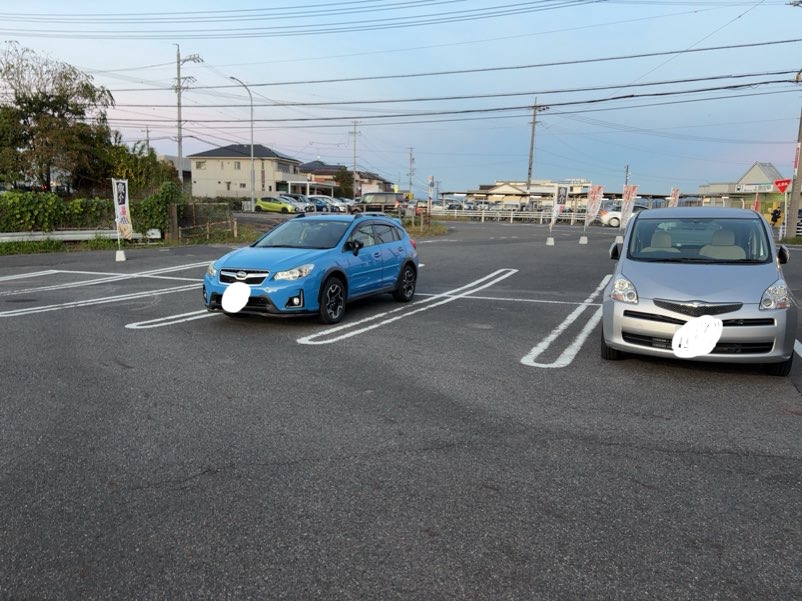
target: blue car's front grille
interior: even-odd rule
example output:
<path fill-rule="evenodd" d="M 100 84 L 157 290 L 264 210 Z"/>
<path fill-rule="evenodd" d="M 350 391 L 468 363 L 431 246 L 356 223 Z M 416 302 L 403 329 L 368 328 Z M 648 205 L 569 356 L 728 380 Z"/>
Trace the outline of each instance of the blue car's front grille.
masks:
<path fill-rule="evenodd" d="M 219 279 L 221 283 L 232 284 L 230 283 L 241 282 L 251 285 L 260 285 L 269 276 L 269 272 L 265 270 L 252 270 L 244 269 L 240 270 L 234 269 L 222 269 L 219 274 Z"/>

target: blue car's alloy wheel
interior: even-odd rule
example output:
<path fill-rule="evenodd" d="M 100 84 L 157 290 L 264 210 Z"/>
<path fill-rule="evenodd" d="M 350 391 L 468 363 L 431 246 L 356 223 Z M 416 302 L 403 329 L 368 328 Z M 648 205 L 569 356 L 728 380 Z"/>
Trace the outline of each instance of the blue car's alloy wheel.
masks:
<path fill-rule="evenodd" d="M 335 324 L 342 320 L 345 312 L 345 288 L 343 282 L 338 278 L 333 276 L 326 279 L 321 290 L 320 301 L 320 321 L 327 324 Z"/>
<path fill-rule="evenodd" d="M 402 271 L 398 281 L 398 284 L 393 294 L 394 299 L 400 302 L 407 302 L 411 301 L 414 295 L 416 286 L 416 272 L 410 265 L 406 265 Z"/>

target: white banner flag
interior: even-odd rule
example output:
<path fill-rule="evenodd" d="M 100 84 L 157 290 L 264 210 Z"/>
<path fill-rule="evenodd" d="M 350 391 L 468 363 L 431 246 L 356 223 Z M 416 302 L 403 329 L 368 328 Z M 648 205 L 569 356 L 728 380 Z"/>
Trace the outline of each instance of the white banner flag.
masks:
<path fill-rule="evenodd" d="M 669 202 L 667 207 L 677 207 L 679 198 L 680 192 L 679 188 L 672 188 Z"/>
<path fill-rule="evenodd" d="M 594 221 L 600 210 L 603 193 L 603 185 L 595 185 L 591 187 L 588 195 L 587 210 L 585 217 L 585 226 L 587 227 L 590 223 Z"/>
<path fill-rule="evenodd" d="M 568 196 L 568 187 L 564 186 L 558 186 L 555 191 L 553 202 L 553 209 L 551 222 L 552 226 L 561 212 L 565 210 Z"/>
<path fill-rule="evenodd" d="M 620 228 L 624 228 L 626 225 L 632 212 L 638 186 L 636 185 L 625 185 L 622 200 L 621 217 Z"/>
<path fill-rule="evenodd" d="M 128 181 L 112 179 L 114 197 L 115 215 L 115 219 L 119 236 L 130 241 L 133 237 L 133 232 L 132 223 L 130 217 L 128 191 Z"/>

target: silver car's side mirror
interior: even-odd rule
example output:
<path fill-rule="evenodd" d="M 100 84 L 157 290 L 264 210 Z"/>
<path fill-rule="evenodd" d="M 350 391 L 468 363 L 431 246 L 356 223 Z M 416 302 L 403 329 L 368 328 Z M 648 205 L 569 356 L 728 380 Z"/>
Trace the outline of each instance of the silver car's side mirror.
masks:
<path fill-rule="evenodd" d="M 788 262 L 790 258 L 790 254 L 786 246 L 780 244 L 778 251 L 778 260 L 780 264 L 784 264 Z"/>
<path fill-rule="evenodd" d="M 611 260 L 617 260 L 620 258 L 623 244 L 619 242 L 615 242 L 610 246 L 609 253 Z"/>

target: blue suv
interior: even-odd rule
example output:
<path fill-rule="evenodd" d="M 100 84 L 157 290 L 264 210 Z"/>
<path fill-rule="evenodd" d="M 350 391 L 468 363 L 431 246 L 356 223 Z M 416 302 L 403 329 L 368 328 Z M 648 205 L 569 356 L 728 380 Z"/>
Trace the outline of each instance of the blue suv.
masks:
<path fill-rule="evenodd" d="M 419 263 L 416 245 L 397 219 L 382 214 L 340 215 L 336 214 L 316 215 L 300 214 L 271 230 L 249 246 L 230 252 L 209 265 L 203 284 L 203 299 L 207 310 L 224 312 L 229 315 L 252 314 L 280 316 L 317 314 L 323 323 L 333 324 L 342 320 L 347 302 L 359 298 L 390 292 L 398 302 L 410 302 L 415 292 Z M 227 288 L 234 283 L 248 284 L 249 296 L 244 307 L 236 313 L 223 311 L 223 296 Z"/>

